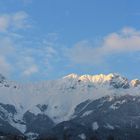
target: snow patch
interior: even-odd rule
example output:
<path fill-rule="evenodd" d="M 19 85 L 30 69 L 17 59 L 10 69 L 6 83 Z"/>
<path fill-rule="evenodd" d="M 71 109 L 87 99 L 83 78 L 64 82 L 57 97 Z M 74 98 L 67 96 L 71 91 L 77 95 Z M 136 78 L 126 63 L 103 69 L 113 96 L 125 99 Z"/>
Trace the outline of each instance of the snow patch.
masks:
<path fill-rule="evenodd" d="M 117 101 L 113 104 L 110 106 L 110 110 L 111 109 L 115 110 L 119 108 L 120 106 L 121 105 L 127 102 L 125 101 L 127 100 L 123 100 L 121 101 Z"/>
<path fill-rule="evenodd" d="M 82 116 L 80 117 L 84 117 L 90 115 L 93 111 L 94 110 L 91 110 L 84 112 Z"/>
<path fill-rule="evenodd" d="M 97 122 L 93 122 L 92 127 L 93 130 L 97 130 L 99 127 L 98 123 Z"/>
<path fill-rule="evenodd" d="M 86 136 L 83 132 L 82 134 L 80 134 L 77 136 L 83 140 L 86 140 Z"/>
<path fill-rule="evenodd" d="M 105 129 L 106 128 L 113 130 L 114 130 L 114 126 L 113 126 L 108 123 L 105 125 Z"/>

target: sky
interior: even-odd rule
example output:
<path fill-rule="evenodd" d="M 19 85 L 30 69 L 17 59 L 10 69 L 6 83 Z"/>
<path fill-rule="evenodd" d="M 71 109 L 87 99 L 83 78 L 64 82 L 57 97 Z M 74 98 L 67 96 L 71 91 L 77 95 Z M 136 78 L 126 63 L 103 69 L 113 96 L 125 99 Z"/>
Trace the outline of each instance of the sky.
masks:
<path fill-rule="evenodd" d="M 56 79 L 72 73 L 76 73 L 80 75 L 85 74 L 99 74 L 118 73 L 131 79 L 136 78 L 140 78 L 140 1 L 138 0 L 1 0 L 0 3 L 0 73 L 6 76 L 10 79 L 24 82 Z"/>

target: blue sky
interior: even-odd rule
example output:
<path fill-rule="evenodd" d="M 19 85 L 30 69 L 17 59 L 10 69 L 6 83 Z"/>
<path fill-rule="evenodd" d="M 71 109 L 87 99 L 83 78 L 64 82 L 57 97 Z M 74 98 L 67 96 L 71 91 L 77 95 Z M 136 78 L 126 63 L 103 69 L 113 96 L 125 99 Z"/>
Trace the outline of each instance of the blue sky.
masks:
<path fill-rule="evenodd" d="M 140 78 L 140 7 L 139 9 L 140 1 L 138 0 L 1 0 L 0 3 L 0 73 L 2 73 L 11 79 L 22 81 L 34 81 L 51 79 L 55 79 L 71 73 L 84 74 L 97 74 L 102 73 L 106 74 L 114 72 L 119 73 L 130 78 Z"/>

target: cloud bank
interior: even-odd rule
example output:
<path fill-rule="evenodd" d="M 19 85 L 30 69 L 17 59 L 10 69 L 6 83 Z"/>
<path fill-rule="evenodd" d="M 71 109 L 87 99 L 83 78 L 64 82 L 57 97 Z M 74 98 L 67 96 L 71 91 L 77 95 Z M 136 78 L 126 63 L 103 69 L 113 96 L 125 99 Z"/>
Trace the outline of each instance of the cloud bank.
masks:
<path fill-rule="evenodd" d="M 54 74 L 57 70 L 61 71 L 58 73 L 66 73 L 63 71 L 68 71 L 71 65 L 74 66 L 79 64 L 83 67 L 90 65 L 92 66 L 103 65 L 107 62 L 107 60 L 113 58 L 110 56 L 118 54 L 125 54 L 139 52 L 140 50 L 140 31 L 133 28 L 129 28 L 127 27 L 117 32 L 110 33 L 100 39 L 96 44 L 90 40 L 83 40 L 70 47 L 64 46 L 59 43 L 59 37 L 58 33 L 53 32 L 46 35 L 42 39 L 37 36 L 37 40 L 33 37 L 26 38 L 26 31 L 33 29 L 29 27 L 35 26 L 30 23 L 32 20 L 28 14 L 24 11 L 19 11 L 15 13 L 5 14 L 0 14 L 0 73 L 3 73 L 5 75 L 15 75 L 19 78 L 16 79 L 23 79 L 23 77 L 27 78 L 37 75 L 40 77 L 46 77 Z M 24 31 L 24 33 L 21 32 Z"/>
<path fill-rule="evenodd" d="M 128 28 L 123 28 L 121 31 L 117 32 L 111 33 L 107 35 L 101 40 L 100 40 L 98 45 L 97 46 L 88 40 L 81 41 L 68 50 L 67 51 L 67 56 L 72 63 L 79 64 L 89 64 L 91 65 L 100 64 L 104 63 L 108 56 L 117 54 L 126 53 L 131 53 L 140 51 L 140 31 L 133 28 L 130 28 L 126 27 Z"/>
<path fill-rule="evenodd" d="M 32 33 L 32 28 L 29 27 L 35 26 L 30 23 L 31 19 L 32 20 L 28 14 L 26 12 L 22 11 L 17 11 L 19 12 L 7 14 L 9 13 L 0 14 L 0 73 L 4 74 L 5 75 L 15 75 L 19 78 L 17 79 L 21 79 L 25 78 L 25 80 L 37 74 L 43 75 L 47 76 L 47 74 L 52 67 L 53 63 L 57 57 L 58 55 L 57 49 L 55 48 L 58 37 L 57 38 L 57 33 L 49 33 L 42 38 L 35 39 L 36 35 L 35 37 L 26 38 L 26 31 L 30 30 Z M 24 33 L 21 32 L 24 31 Z"/>

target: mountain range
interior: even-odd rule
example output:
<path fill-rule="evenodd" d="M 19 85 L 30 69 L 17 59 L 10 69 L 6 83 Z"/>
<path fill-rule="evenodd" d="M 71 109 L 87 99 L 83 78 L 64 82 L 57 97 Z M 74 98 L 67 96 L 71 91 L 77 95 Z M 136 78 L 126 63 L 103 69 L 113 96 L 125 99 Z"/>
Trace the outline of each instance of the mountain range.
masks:
<path fill-rule="evenodd" d="M 71 74 L 56 80 L 50 80 L 41 82 L 31 83 L 20 83 L 9 80 L 0 73 L 0 137 L 1 139 L 8 135 L 16 135 L 25 137 L 30 140 L 39 139 L 47 139 L 70 140 L 109 140 L 113 139 L 118 140 L 140 140 L 140 80 L 136 79 L 132 80 L 129 80 L 125 77 L 115 73 L 112 73 L 107 75 L 102 74 L 96 75 L 83 75 Z"/>

